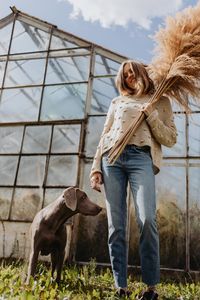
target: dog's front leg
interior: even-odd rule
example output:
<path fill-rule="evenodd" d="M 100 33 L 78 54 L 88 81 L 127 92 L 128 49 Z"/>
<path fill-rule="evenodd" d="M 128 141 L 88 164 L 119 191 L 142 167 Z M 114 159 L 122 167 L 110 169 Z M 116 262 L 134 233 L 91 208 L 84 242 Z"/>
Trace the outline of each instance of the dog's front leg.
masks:
<path fill-rule="evenodd" d="M 51 254 L 51 263 L 52 269 L 51 274 L 52 278 L 54 277 L 54 273 L 57 266 L 57 265 L 59 258 L 59 254 L 57 249 L 54 249 Z"/>
<path fill-rule="evenodd" d="M 59 285 L 61 279 L 61 275 L 64 259 L 65 253 L 64 250 L 61 254 L 60 252 L 59 255 L 56 268 L 57 270 L 57 274 L 56 281 Z"/>
<path fill-rule="evenodd" d="M 37 263 L 39 252 L 38 250 L 34 250 L 36 251 L 32 250 L 29 259 L 28 273 L 26 283 L 29 284 L 30 278 L 30 276 L 33 276 L 34 277 L 36 269 Z"/>

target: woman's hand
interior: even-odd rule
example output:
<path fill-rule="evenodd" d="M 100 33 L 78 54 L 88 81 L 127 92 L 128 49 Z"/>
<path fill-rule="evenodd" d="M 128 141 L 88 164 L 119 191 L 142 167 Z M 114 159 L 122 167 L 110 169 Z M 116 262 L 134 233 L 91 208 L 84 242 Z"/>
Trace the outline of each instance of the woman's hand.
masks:
<path fill-rule="evenodd" d="M 147 117 L 153 112 L 154 108 L 152 104 L 150 103 L 146 103 L 148 104 L 143 105 L 141 109 L 142 113 L 143 111 L 144 113 Z"/>
<path fill-rule="evenodd" d="M 90 180 L 91 188 L 99 192 L 101 192 L 100 186 L 103 182 L 102 175 L 100 172 L 95 172 L 97 173 L 94 173 Z"/>

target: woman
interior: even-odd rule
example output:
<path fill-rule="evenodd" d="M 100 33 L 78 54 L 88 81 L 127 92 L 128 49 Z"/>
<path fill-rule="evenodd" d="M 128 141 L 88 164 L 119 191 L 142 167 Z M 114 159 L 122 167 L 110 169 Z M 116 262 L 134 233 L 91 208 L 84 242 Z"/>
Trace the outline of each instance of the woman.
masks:
<path fill-rule="evenodd" d="M 176 128 L 174 122 L 170 101 L 165 97 L 161 97 L 157 103 L 153 105 L 147 103 L 154 92 L 154 85 L 148 74 L 144 65 L 134 61 L 124 61 L 120 68 L 116 80 L 116 85 L 119 91 L 120 96 L 112 100 L 94 160 L 90 176 L 91 182 L 91 187 L 100 192 L 100 185 L 104 183 L 106 198 L 106 204 L 108 220 L 108 241 L 111 264 L 117 290 L 119 296 L 124 295 L 128 295 L 127 286 L 127 251 L 126 230 L 127 208 L 126 204 L 127 186 L 129 181 L 134 200 L 137 222 L 139 226 L 140 236 L 140 242 L 139 247 L 141 264 L 142 278 L 147 287 L 140 299 L 146 300 L 158 298 L 155 287 L 159 280 L 160 275 L 159 248 L 159 241 L 156 220 L 155 179 L 155 175 L 159 172 L 162 154 L 161 149 L 161 144 L 166 146 L 171 147 L 176 143 Z M 130 139 L 128 144 L 114 164 L 109 164 L 108 159 L 108 152 L 141 110 L 145 115 L 145 119 Z"/>

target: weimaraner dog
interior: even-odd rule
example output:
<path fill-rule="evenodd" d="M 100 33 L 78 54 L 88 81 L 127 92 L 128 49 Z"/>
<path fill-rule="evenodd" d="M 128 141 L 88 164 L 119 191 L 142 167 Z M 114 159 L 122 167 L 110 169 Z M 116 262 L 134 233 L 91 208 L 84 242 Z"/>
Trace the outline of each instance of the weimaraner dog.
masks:
<path fill-rule="evenodd" d="M 52 278 L 56 269 L 57 272 L 56 281 L 58 284 L 61 278 L 61 273 L 65 255 L 65 249 L 67 237 L 66 234 L 66 228 L 65 223 L 67 219 L 78 213 L 85 215 L 95 216 L 103 209 L 97 205 L 90 201 L 86 193 L 78 188 L 70 187 L 63 191 L 62 195 L 55 200 L 54 202 L 47 206 L 37 213 L 32 223 L 30 228 L 31 234 L 31 251 L 29 260 L 28 273 L 26 283 L 29 283 L 30 280 L 30 276 L 34 276 L 36 269 L 37 262 L 39 253 L 42 255 L 46 255 L 51 254 L 52 272 Z"/>

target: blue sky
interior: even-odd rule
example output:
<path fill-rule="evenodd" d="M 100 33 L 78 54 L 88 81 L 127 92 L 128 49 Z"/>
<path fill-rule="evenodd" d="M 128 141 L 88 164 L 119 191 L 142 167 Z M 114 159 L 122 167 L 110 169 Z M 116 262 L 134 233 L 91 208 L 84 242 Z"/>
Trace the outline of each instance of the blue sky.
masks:
<path fill-rule="evenodd" d="M 164 25 L 165 18 L 169 15 L 173 15 L 177 12 L 191 5 L 195 5 L 199 0 L 0 0 L 0 18 L 7 16 L 11 11 L 9 6 L 15 6 L 22 11 L 58 26 L 59 28 L 102 46 L 115 52 L 137 60 L 142 61 L 147 63 L 151 61 L 153 54 L 154 45 L 152 37 L 159 27 Z"/>

